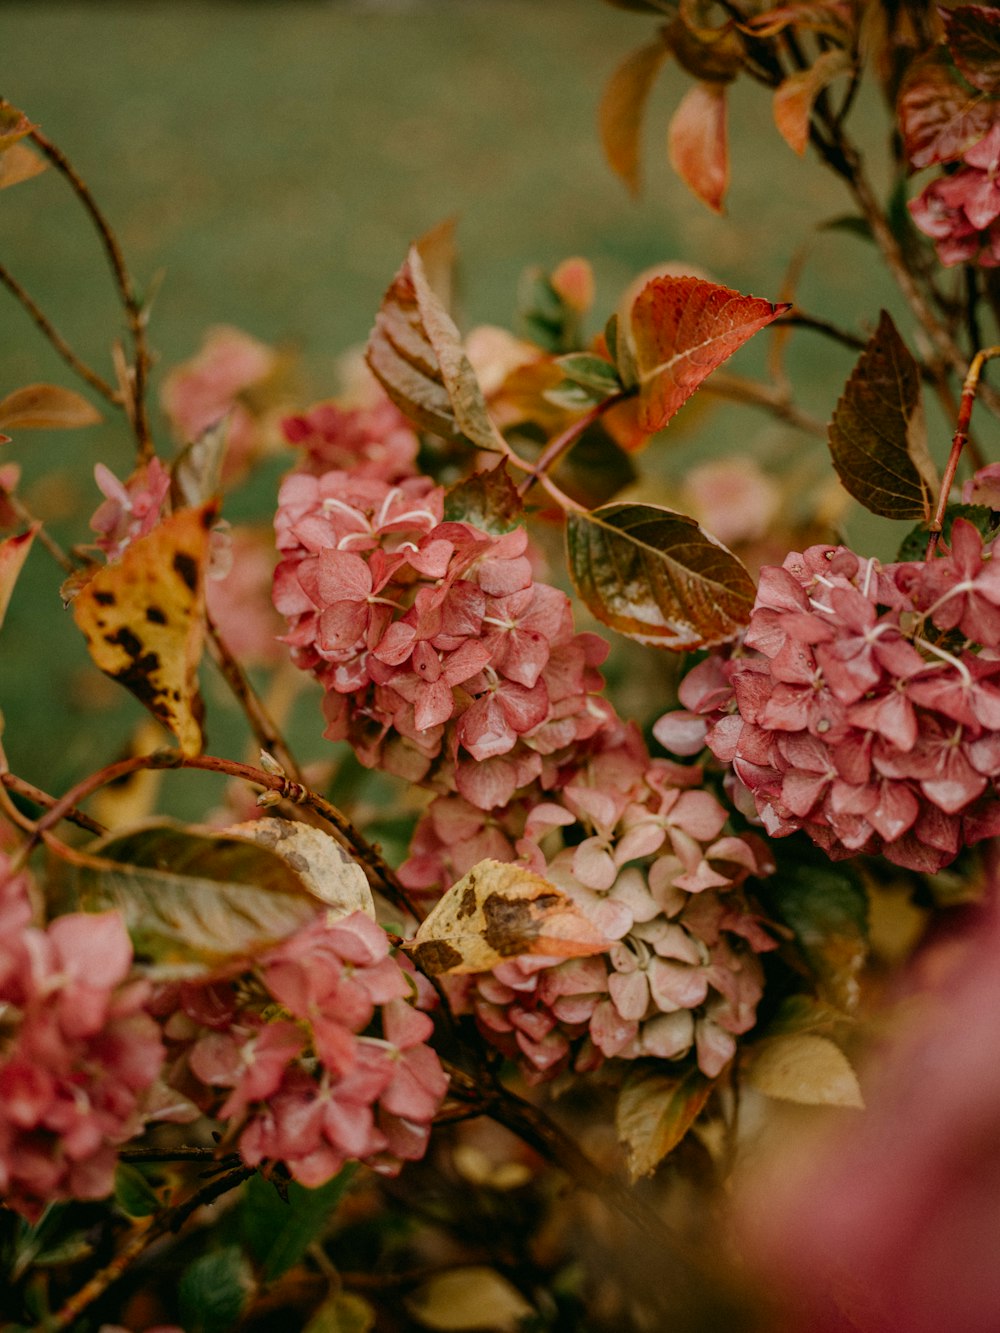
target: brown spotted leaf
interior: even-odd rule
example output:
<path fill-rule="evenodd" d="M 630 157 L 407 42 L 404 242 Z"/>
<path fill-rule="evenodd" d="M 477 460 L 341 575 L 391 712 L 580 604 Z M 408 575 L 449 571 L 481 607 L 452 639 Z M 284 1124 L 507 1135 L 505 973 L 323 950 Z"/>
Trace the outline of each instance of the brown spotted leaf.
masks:
<path fill-rule="evenodd" d="M 204 572 L 208 554 L 210 532 L 216 513 L 214 504 L 177 511 L 126 548 L 120 560 L 97 571 L 73 601 L 74 619 L 86 638 L 91 656 L 101 670 L 127 687 L 176 736 L 182 752 L 194 755 L 202 750 L 201 705 L 197 674 L 204 638 Z"/>
<path fill-rule="evenodd" d="M 46 170 L 48 164 L 40 155 L 22 143 L 17 143 L 0 152 L 0 190 L 19 184 L 40 174 Z"/>
<path fill-rule="evenodd" d="M 570 573 L 577 591 L 592 613 L 603 623 L 637 641 L 673 650 L 693 650 L 729 641 L 748 623 L 755 596 L 754 583 L 739 559 L 703 531 L 693 519 L 670 510 L 646 504 L 615 503 L 589 513 L 571 512 L 567 520 L 567 548 Z"/>
<path fill-rule="evenodd" d="M 0 430 L 75 428 L 95 424 L 102 420 L 101 414 L 87 399 L 74 391 L 52 384 L 33 384 L 12 392 L 0 401 Z"/>
<path fill-rule="evenodd" d="M 643 117 L 653 83 L 669 52 L 669 48 L 661 38 L 632 52 L 614 72 L 604 91 L 599 108 L 599 125 L 602 145 L 609 165 L 625 184 L 633 196 L 639 195 L 641 183 L 641 161 L 640 154 Z"/>
<path fill-rule="evenodd" d="M 517 957 L 532 956 L 567 958 L 603 953 L 610 944 L 566 893 L 539 875 L 519 866 L 486 859 L 478 864 L 448 890 L 421 925 L 408 947 L 418 968 L 430 975 L 482 972 Z"/>
<path fill-rule="evenodd" d="M 820 93 L 839 75 L 851 67 L 850 55 L 841 48 L 834 48 L 819 56 L 809 69 L 789 75 L 776 90 L 773 96 L 773 115 L 778 131 L 793 150 L 801 157 L 808 146 L 810 120 L 813 106 Z"/>
<path fill-rule="evenodd" d="M 721 213 L 729 179 L 729 164 L 726 119 L 726 86 L 716 82 L 697 82 L 686 92 L 670 121 L 668 128 L 668 151 L 670 163 L 678 175 L 697 197 L 715 212 Z"/>
<path fill-rule="evenodd" d="M 890 518 L 928 520 L 937 483 L 936 472 L 927 448 L 919 369 L 886 311 L 882 312 L 877 330 L 862 353 L 838 403 L 829 430 L 829 442 L 835 468 L 846 490 L 872 512 Z"/>
<path fill-rule="evenodd" d="M 14 587 L 28 554 L 40 524 L 35 524 L 25 532 L 0 541 L 0 626 L 2 626 Z"/>
<path fill-rule="evenodd" d="M 968 82 L 982 92 L 994 97 L 1000 94 L 1000 11 L 994 6 L 972 4 L 941 10 L 949 49 L 958 68 Z"/>
<path fill-rule="evenodd" d="M 934 54 L 912 64 L 902 82 L 897 102 L 897 114 L 906 156 L 911 168 L 915 170 L 956 159 L 986 134 L 996 119 L 1000 108 L 962 80 L 952 68 L 943 54 Z"/>
<path fill-rule="evenodd" d="M 696 1067 L 676 1076 L 654 1071 L 646 1066 L 637 1066 L 630 1071 L 620 1090 L 616 1110 L 616 1128 L 619 1140 L 626 1149 L 629 1173 L 633 1182 L 654 1172 L 660 1163 L 683 1138 L 706 1103 L 713 1085 Z"/>
<path fill-rule="evenodd" d="M 662 429 L 710 374 L 752 336 L 789 308 L 695 277 L 664 277 L 655 278 L 640 291 L 630 311 L 631 337 L 638 377 L 640 425 L 649 433 Z"/>
<path fill-rule="evenodd" d="M 419 426 L 450 440 L 468 439 L 481 448 L 503 452 L 503 445 L 489 415 L 483 392 L 462 346 L 457 328 L 427 279 L 419 243 L 413 247 L 384 297 L 366 348 L 366 361 L 393 401 Z M 434 232 L 436 249 L 440 244 L 439 231 Z"/>
<path fill-rule="evenodd" d="M 154 820 L 98 840 L 83 849 L 58 848 L 58 862 L 53 865 L 52 886 L 57 912 L 121 910 L 139 956 L 161 975 L 178 975 L 218 965 L 228 959 L 249 955 L 279 941 L 324 910 L 324 904 L 284 855 L 245 837 L 168 820 Z"/>

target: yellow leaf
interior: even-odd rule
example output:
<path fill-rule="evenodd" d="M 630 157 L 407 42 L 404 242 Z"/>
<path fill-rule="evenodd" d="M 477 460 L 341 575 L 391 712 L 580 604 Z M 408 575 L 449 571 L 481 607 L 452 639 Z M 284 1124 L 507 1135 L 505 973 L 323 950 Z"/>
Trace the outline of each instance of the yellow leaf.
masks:
<path fill-rule="evenodd" d="M 827 1038 L 810 1033 L 798 1032 L 767 1039 L 757 1046 L 747 1067 L 746 1077 L 749 1084 L 767 1096 L 802 1104 L 839 1106 L 864 1109 L 864 1102 L 855 1072 L 841 1049 Z"/>
<path fill-rule="evenodd" d="M 519 866 L 485 859 L 449 889 L 422 924 L 409 947 L 419 968 L 429 974 L 481 972 L 520 956 L 563 958 L 591 955 L 605 951 L 610 945 L 587 917 L 564 892 L 540 876 Z"/>
<path fill-rule="evenodd" d="M 201 715 L 203 711 L 198 688 L 197 671 L 204 641 L 204 570 L 216 508 L 211 504 L 194 509 L 182 509 L 162 521 L 153 531 L 129 545 L 118 562 L 99 569 L 73 602 L 74 619 L 86 638 L 91 656 L 101 670 L 127 687 L 176 737 L 184 754 L 198 754 L 202 747 Z"/>
<path fill-rule="evenodd" d="M 222 832 L 249 840 L 269 849 L 286 861 L 302 880 L 310 891 L 338 916 L 361 911 L 375 919 L 375 907 L 370 887 L 365 873 L 332 836 L 319 829 L 301 822 L 274 817 L 265 817 L 230 826 Z"/>
<path fill-rule="evenodd" d="M 516 1333 L 535 1312 L 520 1293 L 509 1282 L 493 1269 L 483 1266 L 471 1266 L 436 1274 L 421 1286 L 406 1302 L 413 1317 L 423 1327 L 442 1331 L 485 1330 Z"/>
<path fill-rule="evenodd" d="M 74 391 L 52 384 L 33 384 L 14 391 L 0 401 L 0 429 L 54 429 L 73 428 L 95 424 L 102 420 L 101 414 L 87 399 Z"/>

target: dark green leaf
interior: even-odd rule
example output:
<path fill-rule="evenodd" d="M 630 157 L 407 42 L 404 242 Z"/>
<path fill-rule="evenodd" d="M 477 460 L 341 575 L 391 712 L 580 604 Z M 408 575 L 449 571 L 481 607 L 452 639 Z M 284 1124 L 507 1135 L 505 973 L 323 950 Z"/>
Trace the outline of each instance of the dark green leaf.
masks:
<path fill-rule="evenodd" d="M 539 267 L 530 267 L 522 273 L 518 289 L 518 314 L 528 337 L 547 351 L 558 353 L 567 351 L 576 344 L 579 325 L 579 313 L 567 303 L 553 285 L 547 273 Z"/>
<path fill-rule="evenodd" d="M 615 366 L 602 358 L 588 353 L 572 353 L 557 358 L 556 363 L 562 371 L 566 379 L 589 388 L 599 390 L 605 398 L 621 391 L 622 385 Z"/>
<path fill-rule="evenodd" d="M 638 1065 L 631 1068 L 619 1092 L 615 1120 L 619 1140 L 626 1148 L 629 1172 L 633 1181 L 653 1173 L 658 1165 L 682 1139 L 706 1103 L 714 1084 L 695 1067 L 675 1076 L 660 1072 L 661 1067 Z"/>
<path fill-rule="evenodd" d="M 877 330 L 862 353 L 838 403 L 829 430 L 829 444 L 835 468 L 846 490 L 872 512 L 890 518 L 929 519 L 933 494 L 937 484 L 934 466 L 927 449 L 919 367 L 903 342 L 887 312 L 883 310 Z"/>
<path fill-rule="evenodd" d="M 855 1009 L 858 1001 L 858 977 L 868 952 L 868 904 L 865 889 L 848 862 L 830 863 L 796 839 L 793 845 L 784 844 L 778 851 L 778 872 L 758 884 L 758 892 L 768 916 L 792 930 L 799 960 L 817 983 L 821 997 L 847 1013 Z"/>
<path fill-rule="evenodd" d="M 547 402 L 571 412 L 584 412 L 606 399 L 607 394 L 601 390 L 564 379 L 559 385 L 544 392 L 543 397 Z"/>
<path fill-rule="evenodd" d="M 993 541 L 1000 526 L 1000 513 L 986 506 L 955 503 L 947 506 L 944 514 L 942 530 L 942 542 L 946 545 L 950 543 L 952 526 L 956 518 L 962 518 L 972 523 L 986 540 Z M 928 523 L 920 523 L 909 532 L 900 545 L 897 555 L 898 561 L 921 561 L 925 558 L 930 535 Z"/>
<path fill-rule="evenodd" d="M 873 241 L 873 235 L 869 224 L 863 217 L 849 214 L 831 219 L 819 225 L 818 230 L 844 232 L 868 241 Z"/>
<path fill-rule="evenodd" d="M 1000 95 L 1000 13 L 995 6 L 977 5 L 963 5 L 952 9 L 941 9 L 949 49 L 958 68 L 969 83 L 979 90 L 991 96 Z"/>
<path fill-rule="evenodd" d="M 169 821 L 153 821 L 128 832 L 96 841 L 85 851 L 63 851 L 52 867 L 53 908 L 58 912 L 121 910 L 140 959 L 151 962 L 159 975 L 184 974 L 256 951 L 287 936 L 319 911 L 323 905 L 283 857 L 254 842 Z"/>
<path fill-rule="evenodd" d="M 115 1170 L 114 1198 L 117 1205 L 121 1211 L 132 1217 L 138 1218 L 154 1215 L 161 1206 L 161 1201 L 142 1171 L 133 1164 L 119 1161 Z"/>
<path fill-rule="evenodd" d="M 748 623 L 755 596 L 754 583 L 739 560 L 700 529 L 693 519 L 664 508 L 641 504 L 612 504 L 590 513 L 570 513 L 567 523 L 567 546 L 570 571 L 578 592 L 593 614 L 605 624 L 638 641 L 670 649 L 690 650 L 726 642 Z"/>
<path fill-rule="evenodd" d="M 311 1244 L 323 1236 L 334 1212 L 356 1173 L 357 1167 L 352 1163 L 344 1167 L 337 1176 L 319 1188 L 308 1189 L 293 1181 L 287 1185 L 287 1203 L 272 1183 L 257 1174 L 248 1181 L 241 1207 L 241 1233 L 247 1248 L 260 1267 L 262 1280 L 271 1282 L 299 1262 Z"/>
<path fill-rule="evenodd" d="M 507 471 L 505 462 L 501 461 L 496 468 L 489 471 L 477 473 L 451 487 L 445 495 L 444 516 L 446 521 L 467 522 L 484 531 L 496 534 L 510 531 L 522 521 L 523 503 Z"/>
<path fill-rule="evenodd" d="M 246 1307 L 254 1286 L 253 1274 L 248 1260 L 238 1246 L 232 1245 L 217 1251 L 201 1255 L 184 1271 L 179 1284 L 179 1301 L 181 1317 L 186 1333 L 230 1333 Z"/>

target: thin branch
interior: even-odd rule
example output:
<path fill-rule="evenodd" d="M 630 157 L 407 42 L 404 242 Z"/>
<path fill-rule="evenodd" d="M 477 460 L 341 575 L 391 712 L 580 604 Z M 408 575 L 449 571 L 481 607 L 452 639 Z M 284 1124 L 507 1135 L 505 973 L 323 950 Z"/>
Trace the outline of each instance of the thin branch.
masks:
<path fill-rule="evenodd" d="M 44 524 L 31 511 L 16 494 L 6 492 L 3 498 L 20 521 L 36 527 L 36 538 L 41 545 L 66 574 L 72 575 L 77 572 L 78 567 L 71 557 L 49 534 Z"/>
<path fill-rule="evenodd" d="M 773 321 L 772 327 L 777 328 L 783 325 L 808 329 L 822 334 L 852 350 L 860 351 L 865 348 L 866 342 L 863 338 L 840 328 L 829 321 L 810 315 L 797 308 L 780 316 Z"/>
<path fill-rule="evenodd" d="M 147 461 L 154 453 L 145 400 L 148 368 L 151 360 L 147 344 L 144 309 L 136 293 L 117 237 L 85 182 L 62 151 L 36 127 L 28 135 L 39 149 L 68 182 L 93 222 L 103 245 L 113 273 L 130 331 L 134 355 L 132 392 L 133 406 L 132 417 L 138 444 L 140 462 Z"/>
<path fill-rule="evenodd" d="M 630 395 L 626 390 L 612 395 L 596 404 L 558 435 L 548 442 L 528 474 L 518 486 L 518 493 L 523 499 L 536 481 L 541 482 L 544 477 L 592 425 L 611 408 Z"/>
<path fill-rule="evenodd" d="M 222 637 L 217 626 L 210 616 L 206 616 L 209 650 L 216 665 L 244 713 L 260 747 L 274 756 L 289 777 L 296 781 L 301 781 L 301 769 L 242 666 L 231 652 Z"/>
<path fill-rule="evenodd" d="M 702 387 L 705 392 L 722 398 L 756 407 L 805 432 L 825 441 L 827 437 L 827 429 L 825 424 L 799 408 L 787 398 L 784 392 L 748 378 L 721 371 L 715 371 Z"/>
<path fill-rule="evenodd" d="M 57 799 L 39 788 L 9 772 L 2 772 L 0 776 L 0 782 L 5 790 L 12 792 L 45 809 L 52 809 L 57 803 Z M 100 823 L 84 812 L 73 806 L 66 810 L 63 818 L 90 832 L 100 836 L 106 833 L 107 829 Z M 31 821 L 32 828 L 28 831 L 33 831 L 36 821 Z"/>
<path fill-rule="evenodd" d="M 70 368 L 117 409 L 124 407 L 120 395 L 109 383 L 80 358 L 39 307 L 4 265 L 0 264 L 0 281 L 22 305 L 42 333 Z"/>
<path fill-rule="evenodd" d="M 956 428 L 942 483 L 934 518 L 930 525 L 930 536 L 925 559 L 930 560 L 933 556 L 942 530 L 949 497 L 960 457 L 968 439 L 968 431 L 981 373 L 987 360 L 1000 356 L 1000 344 L 978 351 L 973 359 L 963 385 Z"/>

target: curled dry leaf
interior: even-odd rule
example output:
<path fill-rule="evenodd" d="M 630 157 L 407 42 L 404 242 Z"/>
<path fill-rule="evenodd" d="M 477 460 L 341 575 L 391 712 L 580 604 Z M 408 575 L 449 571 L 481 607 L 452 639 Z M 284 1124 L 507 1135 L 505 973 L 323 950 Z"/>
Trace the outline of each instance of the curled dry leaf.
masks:
<path fill-rule="evenodd" d="M 646 1066 L 637 1066 L 629 1072 L 619 1093 L 615 1116 L 618 1139 L 626 1149 L 629 1173 L 633 1182 L 654 1172 L 660 1163 L 682 1139 L 704 1106 L 714 1084 L 695 1067 L 678 1076 L 655 1072 Z"/>
<path fill-rule="evenodd" d="M 788 76 L 775 91 L 773 99 L 773 115 L 778 131 L 793 150 L 801 157 L 808 147 L 810 118 L 815 100 L 836 77 L 851 68 L 851 59 L 848 52 L 840 48 L 834 48 L 819 56 L 810 68 Z"/>
<path fill-rule="evenodd" d="M 755 1047 L 747 1063 L 745 1073 L 748 1083 L 766 1096 L 803 1104 L 836 1106 L 863 1109 L 864 1102 L 855 1072 L 843 1051 L 828 1038 L 811 1033 L 797 1032 L 768 1038 Z"/>
<path fill-rule="evenodd" d="M 748 623 L 756 592 L 748 571 L 734 555 L 703 531 L 692 518 L 653 505 L 618 503 L 587 513 L 571 512 L 567 517 L 567 550 L 570 573 L 577 591 L 594 615 L 603 623 L 637 641 L 673 650 L 692 650 L 728 641 Z"/>
<path fill-rule="evenodd" d="M 930 517 L 932 498 L 938 484 L 935 467 L 928 451 L 919 369 L 887 312 L 882 312 L 877 330 L 862 353 L 836 407 L 829 431 L 829 444 L 835 468 L 846 490 L 872 512 L 890 518 L 926 520 Z"/>
<path fill-rule="evenodd" d="M 163 520 L 152 532 L 128 545 L 118 562 L 99 569 L 72 602 L 74 618 L 85 637 L 95 665 L 131 691 L 176 737 L 184 754 L 196 754 L 202 749 L 201 708 L 197 674 L 204 638 L 204 574 L 216 508 L 211 504 L 179 511 Z"/>
<path fill-rule="evenodd" d="M 652 279 L 638 294 L 631 307 L 629 323 L 639 388 L 640 424 L 650 434 L 663 428 L 712 371 L 729 358 L 738 348 L 790 307 L 786 304 L 775 304 L 693 276 L 664 276 Z"/>
<path fill-rule="evenodd" d="M 3 152 L 31 133 L 36 127 L 25 114 L 5 99 L 0 98 L 0 152 Z"/>
<path fill-rule="evenodd" d="M 331 836 L 322 830 L 301 822 L 274 817 L 264 817 L 228 827 L 225 831 L 228 835 L 244 838 L 272 851 L 286 861 L 315 896 L 339 917 L 361 910 L 374 919 L 375 905 L 365 872 Z"/>
<path fill-rule="evenodd" d="M 35 536 L 41 525 L 35 523 L 24 533 L 9 537 L 0 542 L 0 626 L 2 626 L 15 584 L 29 552 Z"/>
<path fill-rule="evenodd" d="M 569 896 L 544 878 L 520 866 L 485 859 L 451 887 L 420 926 L 408 948 L 420 969 L 430 975 L 482 972 L 517 957 L 536 956 L 558 959 L 603 953 L 610 945 Z"/>
<path fill-rule="evenodd" d="M 669 48 L 661 38 L 630 53 L 614 72 L 604 91 L 599 108 L 599 125 L 603 149 L 609 166 L 623 181 L 633 196 L 639 195 L 641 183 L 641 129 L 646 106 L 653 83 L 669 52 Z"/>
<path fill-rule="evenodd" d="M 0 401 L 0 430 L 35 429 L 58 429 L 88 426 L 102 421 L 101 414 L 86 398 L 72 390 L 49 384 L 33 384 L 14 391 Z"/>

